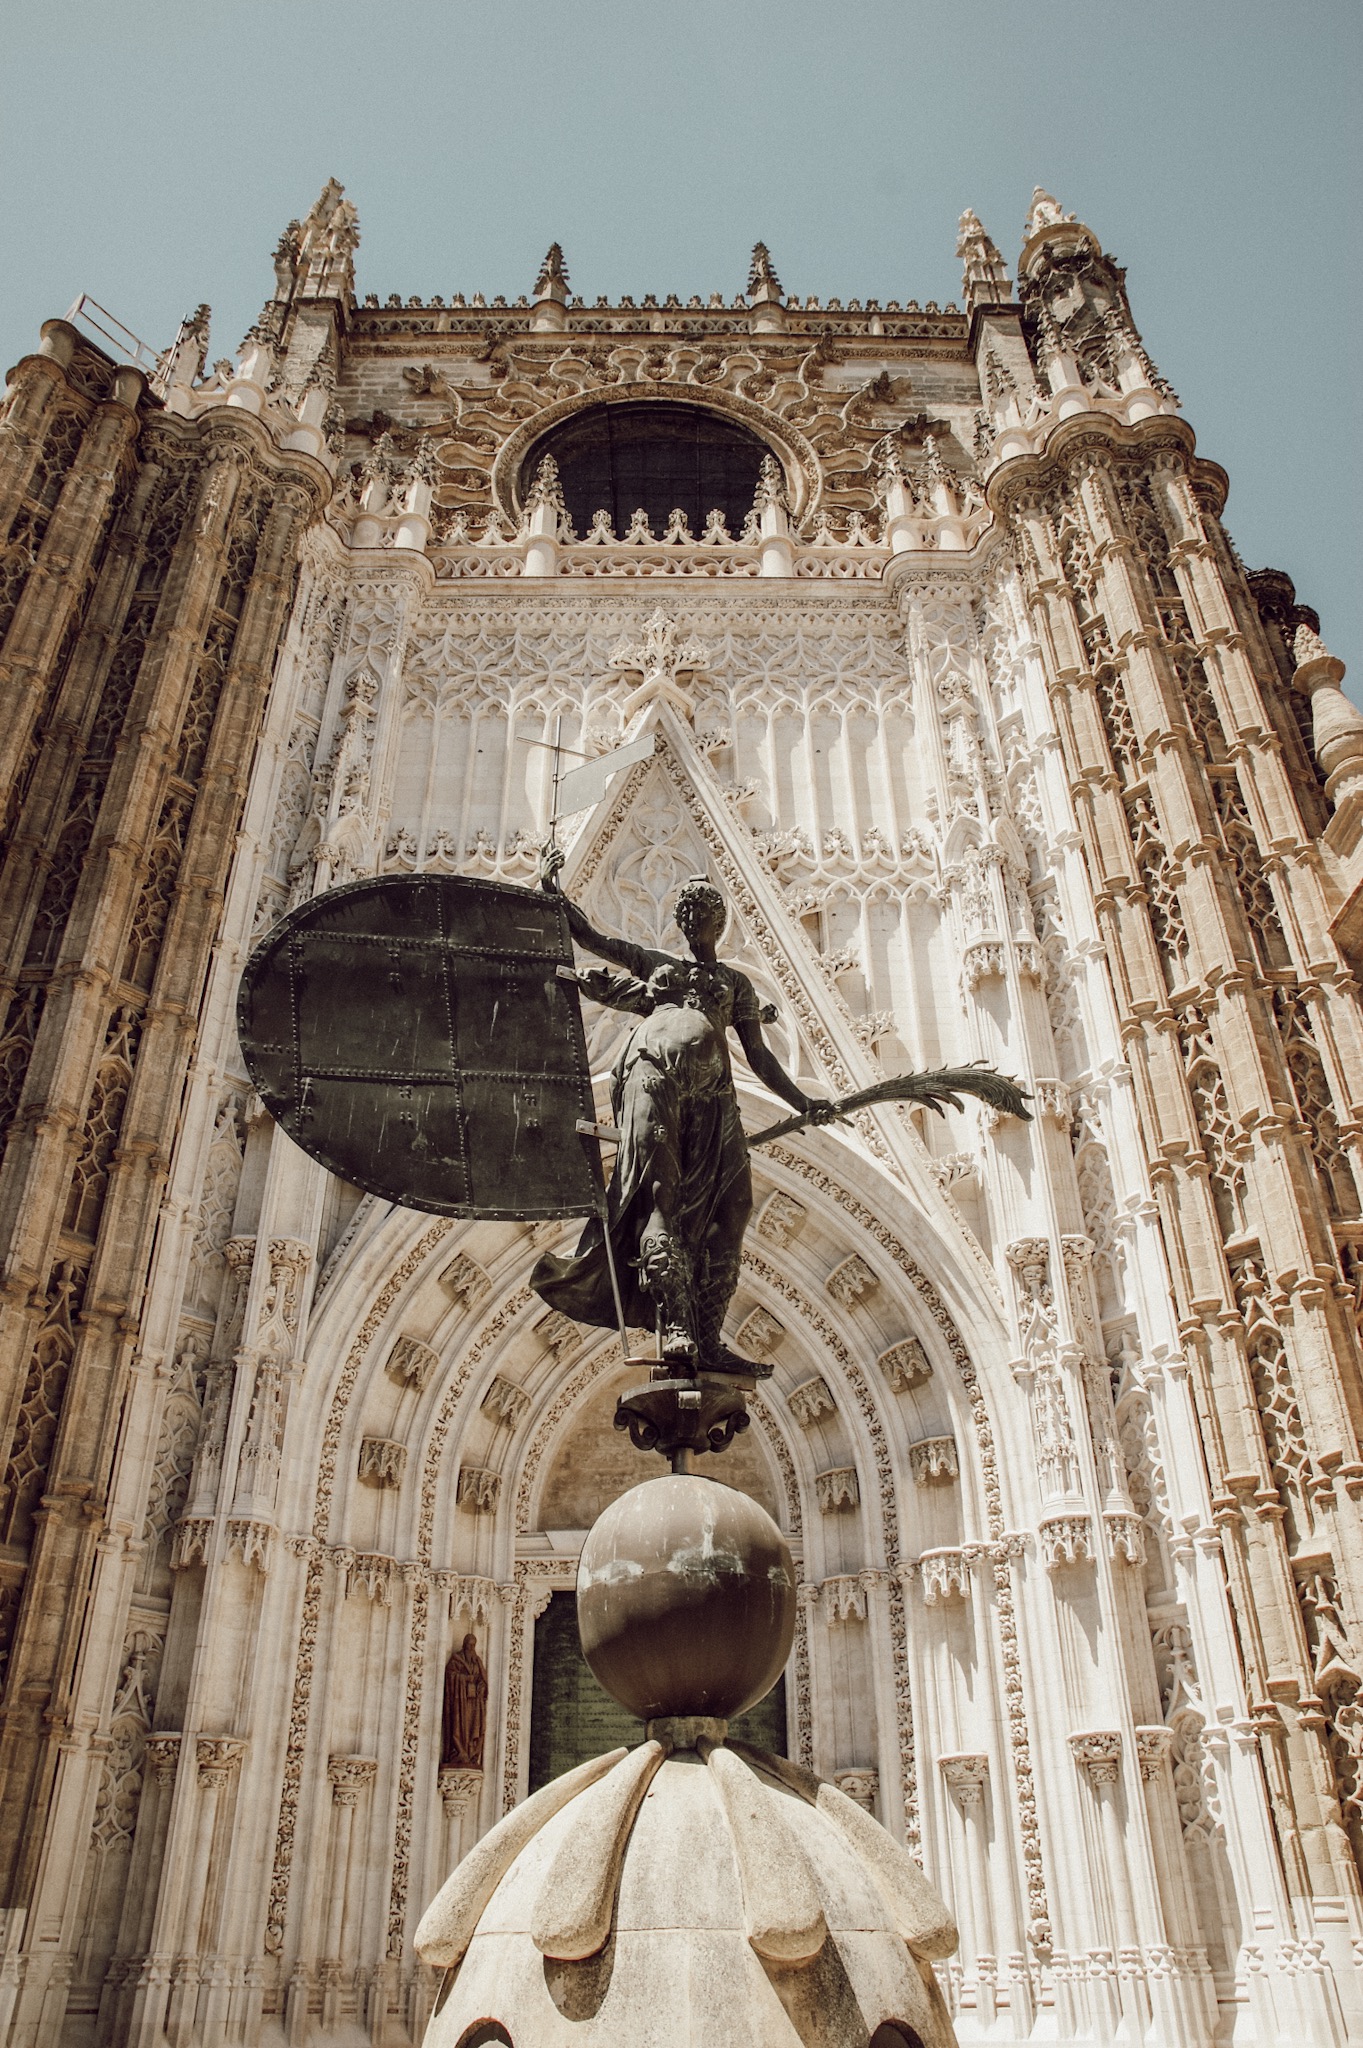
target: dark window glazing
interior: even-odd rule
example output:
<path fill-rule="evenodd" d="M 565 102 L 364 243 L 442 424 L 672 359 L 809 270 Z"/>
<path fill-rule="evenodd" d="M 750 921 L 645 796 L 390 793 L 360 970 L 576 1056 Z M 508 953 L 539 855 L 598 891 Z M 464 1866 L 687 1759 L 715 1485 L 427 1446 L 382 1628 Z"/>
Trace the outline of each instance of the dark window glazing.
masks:
<path fill-rule="evenodd" d="M 525 459 L 519 483 L 522 501 L 545 453 L 554 456 L 570 517 L 578 537 L 585 536 L 597 511 L 605 509 L 616 537 L 623 538 L 637 509 L 645 509 L 652 534 L 661 540 L 673 509 L 685 511 L 692 536 L 699 539 L 711 509 L 723 511 L 730 534 L 737 538 L 753 498 L 766 445 L 752 432 L 699 406 L 647 401 L 595 406 L 573 416 L 538 440 Z"/>
<path fill-rule="evenodd" d="M 577 1627 L 575 1593 L 555 1592 L 546 1611 L 536 1621 L 531 1708 L 529 1791 L 533 1792 L 564 1772 L 618 1745 L 635 1746 L 642 1738 L 641 1722 L 602 1690 L 582 1656 Z M 785 1676 L 764 1699 L 731 1722 L 731 1734 L 784 1757 L 786 1750 Z"/>

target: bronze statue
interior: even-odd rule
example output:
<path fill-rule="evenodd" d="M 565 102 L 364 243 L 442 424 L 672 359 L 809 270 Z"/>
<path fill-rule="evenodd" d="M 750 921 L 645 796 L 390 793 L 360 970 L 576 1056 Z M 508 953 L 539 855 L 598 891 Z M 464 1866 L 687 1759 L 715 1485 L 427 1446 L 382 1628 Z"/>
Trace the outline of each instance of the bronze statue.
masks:
<path fill-rule="evenodd" d="M 441 1768 L 454 1767 L 482 1770 L 485 1744 L 488 1679 L 473 1632 L 464 1636 L 462 1648 L 454 1651 L 448 1661 L 445 1672 L 442 1732 Z"/>
<path fill-rule="evenodd" d="M 579 985 L 593 1000 L 639 1016 L 611 1075 L 613 1121 L 622 1135 L 607 1196 L 607 1222 L 626 1324 L 658 1329 L 663 1359 L 683 1371 L 762 1371 L 723 1345 L 722 1326 L 739 1277 L 742 1242 L 752 1207 L 750 1163 L 731 1071 L 727 1032 L 732 1027 L 753 1073 L 808 1121 L 822 1121 L 835 1107 L 806 1096 L 763 1040 L 761 1007 L 749 978 L 715 956 L 728 916 L 723 895 L 712 883 L 696 877 L 682 887 L 673 912 L 692 955 L 683 959 L 597 932 L 577 906 L 562 898 L 573 938 L 580 946 L 626 971 L 591 970 L 578 976 Z M 577 1321 L 613 1328 L 617 1320 L 601 1219 L 591 1218 L 571 1259 L 543 1256 L 531 1274 L 531 1285 L 546 1302 Z M 552 844 L 542 852 L 541 887 L 556 892 L 564 854 Z"/>

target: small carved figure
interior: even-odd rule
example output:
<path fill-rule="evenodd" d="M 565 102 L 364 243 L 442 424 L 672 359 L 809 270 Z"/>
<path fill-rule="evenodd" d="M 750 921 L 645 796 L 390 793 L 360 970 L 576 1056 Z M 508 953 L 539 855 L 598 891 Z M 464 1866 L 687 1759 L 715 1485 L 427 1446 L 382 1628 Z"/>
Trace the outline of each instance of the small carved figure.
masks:
<path fill-rule="evenodd" d="M 462 1647 L 454 1651 L 448 1661 L 445 1672 L 441 1755 L 440 1768 L 482 1769 L 485 1743 L 488 1680 L 486 1670 L 478 1651 L 475 1635 L 470 1632 L 464 1636 Z"/>
<path fill-rule="evenodd" d="M 607 1199 L 610 1238 L 626 1322 L 635 1327 L 658 1326 L 664 1360 L 684 1370 L 760 1370 L 724 1347 L 721 1332 L 739 1274 L 742 1242 L 752 1207 L 750 1162 L 731 1071 L 727 1034 L 732 1027 L 755 1075 L 801 1114 L 819 1122 L 833 1107 L 807 1097 L 765 1044 L 759 1000 L 748 977 L 715 957 L 728 912 L 719 888 L 698 877 L 683 885 L 673 913 L 692 954 L 685 960 L 597 932 L 580 909 L 565 899 L 569 927 L 578 945 L 626 970 L 622 975 L 595 968 L 577 978 L 591 999 L 640 1017 L 612 1073 L 612 1115 L 622 1135 Z M 578 1321 L 613 1328 L 616 1318 L 602 1224 L 591 1218 L 572 1258 L 541 1257 L 530 1283 L 547 1303 Z M 540 886 L 557 892 L 563 852 L 551 844 L 542 854 Z"/>

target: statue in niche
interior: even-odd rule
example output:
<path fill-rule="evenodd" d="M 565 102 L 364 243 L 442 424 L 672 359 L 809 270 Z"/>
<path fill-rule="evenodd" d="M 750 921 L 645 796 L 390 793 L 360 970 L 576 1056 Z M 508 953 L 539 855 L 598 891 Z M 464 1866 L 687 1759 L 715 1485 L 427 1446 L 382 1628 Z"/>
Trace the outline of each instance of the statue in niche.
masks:
<path fill-rule="evenodd" d="M 754 1075 L 810 1122 L 834 1116 L 835 1105 L 810 1098 L 786 1072 L 764 1040 L 762 1007 L 747 976 L 717 959 L 716 949 L 728 918 L 721 890 L 702 878 L 692 878 L 679 892 L 673 914 L 691 952 L 685 959 L 597 932 L 579 907 L 564 899 L 571 935 L 583 949 L 617 965 L 622 974 L 599 968 L 577 975 L 579 986 L 592 1000 L 639 1016 L 612 1073 L 611 1096 L 613 1120 L 622 1135 L 607 1196 L 609 1241 L 626 1325 L 658 1330 L 663 1360 L 684 1371 L 761 1373 L 763 1369 L 724 1347 L 721 1329 L 739 1277 L 742 1242 L 753 1204 L 748 1146 L 739 1115 L 726 1034 L 732 1027 Z M 572 1257 L 541 1256 L 529 1283 L 548 1304 L 579 1322 L 614 1328 L 617 1318 L 602 1222 L 591 1218 Z M 558 892 L 563 851 L 551 843 L 541 853 L 541 888 Z"/>
<path fill-rule="evenodd" d="M 445 1670 L 440 1768 L 482 1769 L 485 1745 L 488 1685 L 486 1669 L 479 1654 L 475 1635 L 471 1632 L 464 1637 L 462 1646 L 451 1654 Z"/>

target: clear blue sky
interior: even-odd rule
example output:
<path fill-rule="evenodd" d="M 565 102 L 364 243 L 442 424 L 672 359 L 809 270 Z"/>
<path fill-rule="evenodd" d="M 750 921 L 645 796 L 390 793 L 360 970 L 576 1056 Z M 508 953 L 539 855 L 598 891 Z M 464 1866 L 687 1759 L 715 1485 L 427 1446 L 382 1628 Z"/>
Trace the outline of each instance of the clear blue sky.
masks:
<path fill-rule="evenodd" d="M 752 241 L 765 239 L 788 290 L 829 295 L 956 299 L 955 220 L 972 204 L 1012 263 L 1033 184 L 1047 185 L 1126 264 L 1136 318 L 1207 452 L 1231 472 L 1227 521 L 1248 564 L 1286 568 L 1363 696 L 1359 363 L 1363 10 L 1356 0 L 1125 0 L 842 0 L 695 0 L 665 8 L 624 0 L 233 0 L 6 0 L 0 104 L 2 361 L 34 346 L 39 322 L 86 289 L 157 347 L 201 298 L 214 306 L 214 354 L 232 351 L 272 285 L 269 252 L 333 172 L 359 208 L 361 292 L 527 292 L 546 245 L 558 238 L 583 295 L 741 290 Z"/>

